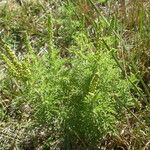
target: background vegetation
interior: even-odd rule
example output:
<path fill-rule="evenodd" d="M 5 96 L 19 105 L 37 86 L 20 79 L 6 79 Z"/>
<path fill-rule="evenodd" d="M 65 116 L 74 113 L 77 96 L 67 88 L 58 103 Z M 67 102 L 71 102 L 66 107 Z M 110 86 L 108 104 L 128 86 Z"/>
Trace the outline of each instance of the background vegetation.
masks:
<path fill-rule="evenodd" d="M 44 150 L 48 149 L 53 150 L 57 149 L 73 150 L 148 150 L 150 146 L 149 132 L 150 134 L 150 121 L 149 117 L 150 113 L 150 81 L 149 77 L 150 61 L 149 39 L 150 33 L 149 29 L 150 13 L 150 4 L 149 0 L 58 0 L 27 0 L 25 1 L 15 0 L 8 1 L 0 1 L 0 120 L 0 149 L 5 150 Z"/>

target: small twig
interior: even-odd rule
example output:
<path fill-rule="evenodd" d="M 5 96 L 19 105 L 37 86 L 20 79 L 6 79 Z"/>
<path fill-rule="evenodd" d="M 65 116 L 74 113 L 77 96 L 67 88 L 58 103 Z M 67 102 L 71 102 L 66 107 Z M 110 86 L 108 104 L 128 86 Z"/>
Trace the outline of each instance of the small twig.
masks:
<path fill-rule="evenodd" d="M 146 150 L 146 148 L 149 148 L 150 143 L 150 139 L 143 148 L 142 150 Z"/>

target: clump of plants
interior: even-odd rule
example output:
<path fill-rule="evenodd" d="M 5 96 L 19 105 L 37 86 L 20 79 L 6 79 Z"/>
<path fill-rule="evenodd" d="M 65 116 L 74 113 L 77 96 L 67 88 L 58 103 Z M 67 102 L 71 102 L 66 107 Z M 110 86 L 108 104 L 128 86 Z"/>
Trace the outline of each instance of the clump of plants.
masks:
<path fill-rule="evenodd" d="M 12 104 L 19 107 L 23 103 L 27 103 L 32 109 L 32 118 L 38 125 L 46 125 L 50 129 L 58 134 L 60 139 L 63 139 L 63 148 L 71 149 L 80 142 L 83 147 L 96 148 L 102 137 L 108 134 L 115 134 L 117 131 L 116 125 L 120 118 L 123 114 L 124 108 L 132 105 L 132 97 L 130 94 L 130 85 L 123 77 L 120 70 L 111 55 L 111 51 L 106 50 L 93 50 L 94 46 L 84 33 L 80 33 L 74 37 L 74 45 L 68 50 L 69 54 L 69 58 L 63 58 L 59 55 L 59 51 L 55 48 L 51 42 L 49 42 L 49 51 L 41 56 L 35 54 L 29 40 L 28 36 L 25 33 L 25 44 L 28 52 L 21 61 L 13 53 L 13 51 L 4 44 L 4 50 L 7 52 L 1 54 L 1 58 L 2 58 L 7 67 L 6 81 L 10 85 L 6 87 L 12 95 Z M 50 39 L 52 33 L 52 29 L 49 29 Z M 17 86 L 14 92 L 12 89 L 13 86 Z"/>
<path fill-rule="evenodd" d="M 82 1 L 78 0 L 75 2 L 71 0 L 60 1 L 40 1 L 17 3 L 7 3 L 0 13 L 0 35 L 0 115 L 2 124 L 0 126 L 0 133 L 2 133 L 3 142 L 0 147 L 12 149 L 54 149 L 58 148 L 71 150 L 76 149 L 135 149 L 148 148 L 148 143 L 149 120 L 147 116 L 149 112 L 149 106 L 148 101 L 149 95 L 149 91 L 148 87 L 144 81 L 138 67 L 139 56 L 147 49 L 147 40 L 142 42 L 144 35 L 148 35 L 146 32 L 148 26 L 144 27 L 145 23 L 142 16 L 148 17 L 148 11 L 143 10 L 146 3 L 141 2 L 138 6 L 140 17 L 136 16 L 136 14 L 128 15 L 128 10 L 131 6 L 127 7 L 130 1 L 125 6 L 123 2 L 87 0 Z M 132 17 L 131 22 L 124 22 L 119 16 L 123 13 L 125 19 Z M 145 49 L 139 53 L 136 48 L 140 49 L 143 43 Z M 127 38 L 129 32 L 132 33 L 128 36 L 134 35 L 130 42 Z M 134 16 L 135 15 L 140 24 L 134 24 Z M 118 16 L 114 13 L 118 10 Z M 128 52 L 131 47 L 132 44 L 132 51 Z M 14 139 L 7 145 L 10 139 Z M 139 45 L 137 44 L 138 40 L 141 41 Z M 143 90 L 138 87 L 139 84 Z M 134 33 L 138 30 L 137 34 Z"/>

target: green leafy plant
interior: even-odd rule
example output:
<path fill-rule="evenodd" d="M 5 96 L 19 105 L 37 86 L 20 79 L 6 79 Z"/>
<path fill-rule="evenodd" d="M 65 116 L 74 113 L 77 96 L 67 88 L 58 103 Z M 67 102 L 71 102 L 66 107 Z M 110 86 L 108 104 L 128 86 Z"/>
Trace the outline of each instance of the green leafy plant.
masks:
<path fill-rule="evenodd" d="M 130 15 L 128 13 L 132 6 L 127 5 L 117 11 L 118 15 L 113 12 L 124 4 L 121 2 L 102 0 L 76 0 L 78 1 L 68 0 L 62 1 L 58 0 L 54 1 L 36 1 L 19 5 L 11 2 L 6 5 L 0 15 L 0 28 L 1 32 L 0 45 L 0 66 L 2 77 L 0 77 L 0 115 L 3 126 L 0 129 L 4 129 L 7 123 L 13 125 L 14 120 L 16 126 L 20 126 L 22 137 L 26 131 L 26 139 L 33 142 L 35 147 L 41 149 L 45 149 L 49 148 L 54 149 L 57 147 L 70 150 L 77 149 L 102 149 L 103 146 L 106 149 L 116 149 L 124 144 L 123 148 L 127 147 L 143 149 L 149 144 L 148 139 L 148 132 L 149 120 L 147 116 L 149 109 L 149 89 L 139 70 L 138 62 L 143 53 L 136 50 L 144 46 L 146 56 L 148 56 L 147 48 L 148 45 L 147 38 L 148 6 L 147 2 L 138 2 L 135 12 L 139 12 L 139 16 L 134 13 Z M 13 140 L 11 149 L 18 146 L 21 150 L 25 145 L 21 141 L 17 141 L 17 145 Z M 129 18 L 130 21 L 123 21 L 119 17 L 122 12 L 119 11 L 123 11 L 125 19 Z M 125 51 L 129 49 L 128 44 L 133 46 L 131 52 Z M 13 138 L 12 137 L 4 133 L 1 137 Z M 28 132 L 21 125 L 26 124 Z M 3 142 L 5 150 L 7 146 L 7 142 Z M 23 140 L 19 134 L 17 140 Z M 142 89 L 138 88 L 140 82 Z M 127 36 L 133 36 L 127 40 Z M 29 127 L 33 132 L 29 133 Z M 128 35 L 129 30 L 133 33 Z M 105 6 L 106 12 L 103 11 Z M 144 15 L 146 19 L 143 19 Z"/>
<path fill-rule="evenodd" d="M 92 51 L 93 45 L 85 35 L 82 33 L 75 37 L 75 43 L 77 44 L 69 49 L 70 54 L 70 58 L 61 58 L 55 48 L 51 49 L 51 58 L 48 53 L 39 58 L 35 56 L 35 61 L 30 61 L 27 63 L 34 63 L 30 67 L 30 80 L 26 80 L 20 79 L 23 81 L 20 85 L 22 89 L 14 99 L 20 102 L 28 102 L 33 109 L 33 116 L 38 123 L 42 124 L 46 124 L 51 128 L 55 127 L 61 133 L 65 143 L 71 144 L 81 142 L 89 147 L 96 146 L 102 137 L 110 132 L 114 134 L 117 130 L 116 126 L 125 107 L 131 106 L 132 99 L 130 92 L 130 84 L 125 80 L 124 80 L 118 67 L 110 52 L 106 50 L 105 52 L 99 51 L 96 52 Z M 12 71 L 12 68 L 5 58 L 4 61 Z M 26 41 L 28 46 L 29 49 L 29 41 Z M 28 57 L 31 56 L 35 54 L 31 53 Z M 12 62 L 13 66 L 17 63 Z M 14 76 L 16 81 L 19 79 Z M 24 74 L 21 74 L 24 78 Z"/>

